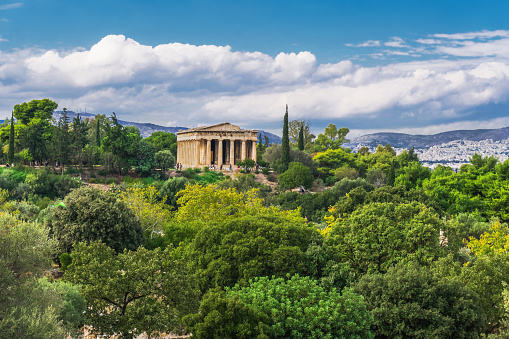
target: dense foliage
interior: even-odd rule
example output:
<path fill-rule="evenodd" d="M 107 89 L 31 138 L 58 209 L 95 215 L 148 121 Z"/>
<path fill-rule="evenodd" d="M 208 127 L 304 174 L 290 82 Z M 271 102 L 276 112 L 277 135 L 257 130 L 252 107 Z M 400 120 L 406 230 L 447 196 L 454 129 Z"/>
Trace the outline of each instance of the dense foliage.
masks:
<path fill-rule="evenodd" d="M 243 160 L 247 174 L 201 168 L 171 170 L 176 160 L 176 135 L 159 131 L 144 140 L 136 127 L 121 125 L 115 116 L 96 115 L 93 119 L 70 118 L 64 108 L 58 119 L 52 115 L 57 103 L 43 98 L 15 106 L 13 119 L 7 119 L 0 126 L 3 159 L 12 158 L 9 168 L 0 166 L 0 338 L 80 337 L 83 326 L 90 326 L 94 335 L 133 337 L 143 333 L 155 337 L 162 333 L 191 334 L 193 338 L 408 338 L 503 338 L 509 333 L 509 286 L 509 227 L 509 162 L 477 154 L 457 172 L 443 165 L 431 170 L 421 165 L 413 148 L 398 153 L 389 145 L 379 145 L 374 151 L 364 147 L 355 152 L 343 146 L 349 129 L 331 124 L 315 139 L 306 120 L 284 121 L 289 146 L 271 145 L 259 135 L 257 160 Z M 287 191 L 300 185 L 308 189 L 300 192 Z M 57 264 L 65 275 L 59 278 Z"/>
<path fill-rule="evenodd" d="M 144 243 L 143 231 L 140 221 L 125 202 L 116 198 L 113 194 L 89 187 L 85 187 L 72 191 L 63 201 L 65 207 L 58 206 L 52 209 L 52 215 L 48 223 L 52 233 L 58 241 L 61 251 L 70 253 L 74 245 L 80 242 L 91 242 L 100 240 L 117 252 L 121 252 L 125 249 L 135 250 Z"/>

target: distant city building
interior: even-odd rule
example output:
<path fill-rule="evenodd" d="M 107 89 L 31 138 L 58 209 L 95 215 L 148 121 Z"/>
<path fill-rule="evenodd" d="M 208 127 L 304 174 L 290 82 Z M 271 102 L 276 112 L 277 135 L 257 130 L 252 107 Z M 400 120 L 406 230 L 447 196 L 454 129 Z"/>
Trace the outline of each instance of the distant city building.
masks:
<path fill-rule="evenodd" d="M 221 165 L 226 167 L 237 165 L 239 161 L 246 159 L 252 159 L 256 161 L 256 146 L 258 130 L 244 130 L 237 126 L 226 122 L 210 126 L 199 127 L 177 132 L 177 162 L 181 164 L 183 168 L 207 166 L 215 165 L 218 169 Z"/>

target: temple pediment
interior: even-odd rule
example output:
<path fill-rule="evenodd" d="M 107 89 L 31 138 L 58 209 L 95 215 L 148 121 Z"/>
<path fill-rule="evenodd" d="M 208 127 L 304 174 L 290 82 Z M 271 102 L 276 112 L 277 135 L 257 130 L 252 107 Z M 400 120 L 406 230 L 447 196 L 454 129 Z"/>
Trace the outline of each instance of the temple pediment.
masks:
<path fill-rule="evenodd" d="M 187 130 L 186 131 L 186 132 L 193 131 L 241 131 L 240 127 L 227 122 L 218 124 L 215 125 L 198 127 Z"/>

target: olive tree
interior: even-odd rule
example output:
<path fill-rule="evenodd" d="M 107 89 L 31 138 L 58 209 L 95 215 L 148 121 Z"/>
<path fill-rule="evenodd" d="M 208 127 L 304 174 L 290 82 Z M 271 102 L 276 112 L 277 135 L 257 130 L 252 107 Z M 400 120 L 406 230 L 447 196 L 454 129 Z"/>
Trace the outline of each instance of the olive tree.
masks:
<path fill-rule="evenodd" d="M 125 249 L 134 250 L 144 243 L 143 229 L 138 218 L 125 201 L 118 199 L 114 194 L 90 187 L 83 187 L 72 191 L 63 201 L 65 206 L 58 206 L 53 208 L 51 217 L 48 222 L 51 230 L 60 245 L 60 251 L 70 253 L 74 244 L 81 242 L 91 242 L 100 240 L 117 252 L 121 252 Z"/>

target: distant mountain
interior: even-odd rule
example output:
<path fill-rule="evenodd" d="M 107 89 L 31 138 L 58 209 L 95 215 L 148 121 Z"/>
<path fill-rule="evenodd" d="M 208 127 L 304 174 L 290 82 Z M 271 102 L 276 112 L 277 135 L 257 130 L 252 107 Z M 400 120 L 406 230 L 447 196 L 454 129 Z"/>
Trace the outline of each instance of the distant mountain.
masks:
<path fill-rule="evenodd" d="M 118 119 L 118 121 L 121 125 L 126 126 L 134 126 L 138 128 L 142 137 L 145 138 L 149 136 L 153 133 L 157 131 L 162 131 L 175 134 L 176 132 L 189 129 L 188 127 L 168 127 L 154 124 L 150 123 L 140 123 L 127 121 Z M 258 132 L 262 133 L 262 141 L 264 141 L 263 136 L 267 135 L 270 144 L 277 143 L 281 144 L 281 137 L 266 131 L 261 130 Z M 93 119 L 95 116 L 95 114 L 87 113 L 79 113 L 82 118 L 88 118 Z M 68 116 L 71 120 L 76 117 L 79 114 L 73 111 L 67 111 Z M 58 120 L 63 112 L 61 111 L 56 111 L 53 113 L 53 117 Z"/>
<path fill-rule="evenodd" d="M 460 130 L 450 131 L 432 135 L 414 135 L 399 133 L 377 133 L 365 135 L 355 138 L 348 144 L 344 147 L 357 148 L 361 146 L 366 146 L 372 148 L 389 143 L 392 147 L 399 148 L 407 148 L 426 149 L 436 145 L 447 143 L 452 141 L 461 140 L 477 141 L 491 139 L 494 141 L 504 140 L 509 138 L 509 127 L 497 129 Z"/>

